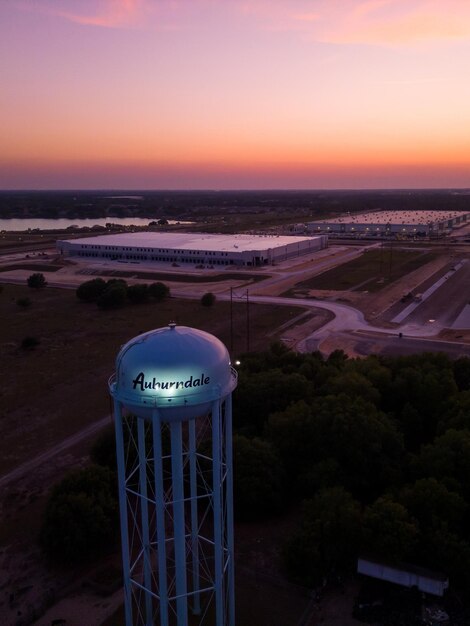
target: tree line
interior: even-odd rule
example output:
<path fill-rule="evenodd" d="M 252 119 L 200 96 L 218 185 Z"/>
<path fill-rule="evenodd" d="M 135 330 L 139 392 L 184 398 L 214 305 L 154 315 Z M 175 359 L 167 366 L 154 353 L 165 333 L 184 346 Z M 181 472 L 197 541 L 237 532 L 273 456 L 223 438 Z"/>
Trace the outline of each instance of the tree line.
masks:
<path fill-rule="evenodd" d="M 286 573 L 293 580 L 309 586 L 352 573 L 359 553 L 366 551 L 387 561 L 405 561 L 446 572 L 455 587 L 469 585 L 470 579 L 470 358 L 452 360 L 440 352 L 401 357 L 372 356 L 362 359 L 348 359 L 342 351 L 333 352 L 326 360 L 318 353 L 300 355 L 290 351 L 280 344 L 273 344 L 266 352 L 248 354 L 240 358 L 238 389 L 234 393 L 234 511 L 239 522 L 257 519 L 266 521 L 289 510 L 297 511 L 298 523 L 280 548 Z M 99 439 L 92 454 L 94 462 L 114 472 L 114 441 L 110 432 Z M 53 524 L 49 515 L 45 528 Z"/>

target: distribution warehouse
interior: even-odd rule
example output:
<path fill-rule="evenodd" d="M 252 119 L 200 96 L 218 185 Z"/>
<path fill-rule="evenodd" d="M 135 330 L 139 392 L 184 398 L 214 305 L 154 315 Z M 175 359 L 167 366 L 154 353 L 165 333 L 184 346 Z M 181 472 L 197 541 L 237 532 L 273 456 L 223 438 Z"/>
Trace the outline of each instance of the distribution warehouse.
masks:
<path fill-rule="evenodd" d="M 430 236 L 443 234 L 465 225 L 470 222 L 470 213 L 464 211 L 424 210 L 408 211 L 376 211 L 358 214 L 350 214 L 336 218 L 315 221 L 307 224 L 308 231 L 312 233 L 334 233 L 354 235 L 360 234 L 382 236 L 399 234 L 409 236 Z"/>
<path fill-rule="evenodd" d="M 90 257 L 127 262 L 170 262 L 179 264 L 257 266 L 268 265 L 325 248 L 328 242 L 327 235 L 303 236 L 247 235 L 243 234 L 227 235 L 212 235 L 200 233 L 179 233 L 135 232 L 58 241 L 57 246 L 62 255 L 73 257 Z"/>

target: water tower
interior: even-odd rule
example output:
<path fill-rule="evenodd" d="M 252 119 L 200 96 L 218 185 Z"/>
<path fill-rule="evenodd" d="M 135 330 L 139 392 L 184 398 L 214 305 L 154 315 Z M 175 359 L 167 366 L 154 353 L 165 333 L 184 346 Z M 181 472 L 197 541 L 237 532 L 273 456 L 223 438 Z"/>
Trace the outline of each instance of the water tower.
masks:
<path fill-rule="evenodd" d="M 237 383 L 237 372 L 231 367 L 228 351 L 218 339 L 203 331 L 171 324 L 133 338 L 121 348 L 116 361 L 116 371 L 108 383 L 114 402 L 125 603 L 126 626 L 187 626 L 194 624 L 212 626 L 234 626 L 234 580 L 232 482 L 232 419 L 231 394 Z"/>

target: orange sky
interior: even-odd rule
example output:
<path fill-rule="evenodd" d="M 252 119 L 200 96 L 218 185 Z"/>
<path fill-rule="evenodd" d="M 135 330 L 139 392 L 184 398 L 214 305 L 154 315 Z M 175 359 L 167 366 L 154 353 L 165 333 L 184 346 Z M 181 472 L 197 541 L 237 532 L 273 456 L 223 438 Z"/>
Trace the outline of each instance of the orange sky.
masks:
<path fill-rule="evenodd" d="M 459 0 L 259 0 L 158 0 L 12 0 L 0 4 L 0 111 L 0 188 L 269 188 L 470 187 L 470 4 Z"/>

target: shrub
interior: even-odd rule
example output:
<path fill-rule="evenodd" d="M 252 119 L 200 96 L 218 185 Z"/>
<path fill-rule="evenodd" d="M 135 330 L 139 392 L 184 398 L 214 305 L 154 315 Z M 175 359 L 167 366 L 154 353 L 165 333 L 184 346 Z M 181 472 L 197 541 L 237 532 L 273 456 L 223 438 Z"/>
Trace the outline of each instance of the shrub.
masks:
<path fill-rule="evenodd" d="M 149 285 L 148 291 L 150 296 L 156 300 L 160 301 L 170 296 L 170 292 L 168 286 L 163 283 L 159 282 L 155 282 Z"/>
<path fill-rule="evenodd" d="M 21 348 L 25 350 L 31 350 L 33 349 L 40 344 L 40 340 L 38 338 L 31 336 L 27 336 L 22 340 L 21 344 Z"/>
<path fill-rule="evenodd" d="M 211 307 L 215 303 L 216 299 L 215 295 L 210 292 L 206 292 L 201 298 L 201 304 L 206 307 Z"/>
<path fill-rule="evenodd" d="M 32 303 L 31 299 L 27 297 L 21 297 L 16 300 L 16 304 L 21 307 L 24 308 L 28 308 Z"/>
<path fill-rule="evenodd" d="M 127 287 L 127 297 L 129 301 L 135 304 L 143 303 L 148 300 L 149 296 L 149 289 L 147 284 L 135 284 Z"/>
<path fill-rule="evenodd" d="M 34 273 L 28 277 L 27 281 L 28 287 L 36 289 L 40 289 L 46 286 L 47 282 L 44 276 L 44 274 L 40 273 Z"/>
<path fill-rule="evenodd" d="M 105 309 L 116 308 L 123 305 L 127 299 L 127 290 L 126 286 L 119 284 L 113 284 L 107 287 L 99 297 L 97 300 L 97 303 L 100 308 Z"/>
<path fill-rule="evenodd" d="M 83 283 L 77 288 L 76 293 L 77 297 L 81 300 L 87 302 L 92 302 L 96 301 L 105 290 L 107 285 L 105 281 L 101 278 L 97 278 L 90 280 Z"/>

